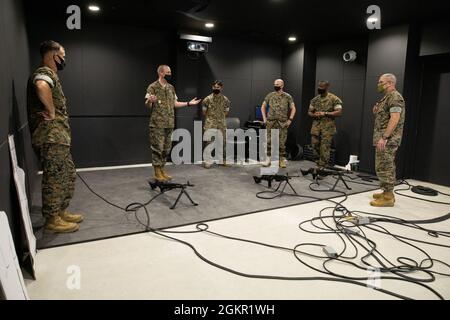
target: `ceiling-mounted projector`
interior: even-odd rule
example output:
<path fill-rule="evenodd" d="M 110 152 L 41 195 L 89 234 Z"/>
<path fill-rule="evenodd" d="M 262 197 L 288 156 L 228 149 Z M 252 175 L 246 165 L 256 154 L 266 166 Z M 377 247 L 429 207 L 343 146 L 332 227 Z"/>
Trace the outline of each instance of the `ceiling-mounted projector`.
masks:
<path fill-rule="evenodd" d="M 208 45 L 204 43 L 194 42 L 187 42 L 187 47 L 188 51 L 194 52 L 198 52 L 203 53 L 208 52 Z"/>
<path fill-rule="evenodd" d="M 196 35 L 186 34 L 181 34 L 179 35 L 181 40 L 185 40 L 187 45 L 187 51 L 189 52 L 193 52 L 198 54 L 200 53 L 204 53 L 208 52 L 208 44 L 213 42 L 212 41 L 212 37 L 208 37 Z"/>

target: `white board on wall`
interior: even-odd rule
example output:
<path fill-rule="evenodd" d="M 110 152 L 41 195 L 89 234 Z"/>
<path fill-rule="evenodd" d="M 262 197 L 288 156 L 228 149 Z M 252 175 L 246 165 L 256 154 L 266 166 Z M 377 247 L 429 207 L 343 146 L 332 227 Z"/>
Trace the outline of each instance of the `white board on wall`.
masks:
<path fill-rule="evenodd" d="M 32 264 L 33 274 L 35 271 L 35 259 L 37 251 L 36 246 L 36 239 L 33 230 L 30 215 L 27 196 L 26 191 L 25 176 L 25 172 L 19 167 L 17 157 L 16 149 L 14 140 L 14 136 L 10 135 L 8 137 L 11 158 L 13 170 L 13 174 L 16 188 L 20 205 L 22 219 L 25 230 L 28 248 L 30 255 L 30 259 Z"/>
<path fill-rule="evenodd" d="M 18 260 L 8 220 L 6 213 L 0 211 L 0 289 L 7 300 L 29 300 L 21 269 Z"/>

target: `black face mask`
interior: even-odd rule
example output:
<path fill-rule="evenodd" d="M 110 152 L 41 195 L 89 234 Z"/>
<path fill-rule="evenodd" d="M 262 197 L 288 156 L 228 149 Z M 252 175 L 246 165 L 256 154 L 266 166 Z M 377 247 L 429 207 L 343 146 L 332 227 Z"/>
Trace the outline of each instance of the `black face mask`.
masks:
<path fill-rule="evenodd" d="M 322 89 L 320 88 L 317 90 L 319 95 L 323 95 L 328 91 L 326 89 Z"/>
<path fill-rule="evenodd" d="M 165 75 L 164 79 L 169 82 L 172 80 L 172 75 Z"/>
<path fill-rule="evenodd" d="M 221 90 L 219 89 L 213 89 L 213 93 L 216 94 L 220 94 L 221 92 Z"/>
<path fill-rule="evenodd" d="M 58 57 L 61 61 L 62 62 L 58 62 L 55 58 L 54 60 L 58 71 L 61 71 L 65 69 L 66 65 L 66 64 L 65 60 L 58 56 Z"/>
<path fill-rule="evenodd" d="M 282 88 L 277 86 L 276 87 L 275 85 L 274 90 L 277 92 L 281 91 Z"/>

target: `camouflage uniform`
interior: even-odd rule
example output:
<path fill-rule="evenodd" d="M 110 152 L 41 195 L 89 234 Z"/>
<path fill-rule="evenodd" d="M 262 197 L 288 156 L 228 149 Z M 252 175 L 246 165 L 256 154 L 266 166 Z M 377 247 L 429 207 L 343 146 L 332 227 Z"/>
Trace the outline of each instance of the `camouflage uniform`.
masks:
<path fill-rule="evenodd" d="M 323 168 L 329 164 L 331 148 L 333 137 L 336 133 L 335 117 L 324 117 L 320 119 L 314 119 L 311 131 L 312 143 L 315 157 L 320 159 L 316 163 Z M 332 93 L 328 93 L 325 98 L 320 95 L 316 96 L 311 102 L 309 111 L 313 113 L 318 112 L 334 112 L 338 110 L 338 106 L 342 106 L 342 100 Z"/>
<path fill-rule="evenodd" d="M 380 151 L 376 150 L 375 169 L 380 182 L 381 189 L 382 189 L 386 192 L 393 192 L 396 181 L 396 170 L 395 161 L 396 153 L 401 144 L 402 140 L 406 112 L 404 99 L 398 91 L 392 91 L 380 100 L 377 105 L 377 111 L 375 117 L 375 122 L 373 140 L 374 147 L 376 147 L 386 130 L 392 113 L 401 113 L 400 120 L 392 135 L 389 139 L 385 151 Z"/>
<path fill-rule="evenodd" d="M 150 95 L 154 95 L 157 97 L 157 101 L 153 105 L 151 109 L 151 114 L 149 127 L 150 135 L 149 135 L 152 153 L 152 160 L 153 166 L 165 166 L 168 156 L 172 146 L 172 135 L 174 130 L 175 116 L 174 110 L 177 99 L 175 89 L 170 83 L 163 87 L 159 81 L 156 81 L 147 88 L 147 97 Z"/>
<path fill-rule="evenodd" d="M 271 157 L 272 152 L 271 147 L 272 142 L 271 139 L 271 130 L 275 129 L 279 129 L 279 151 L 280 159 L 286 157 L 286 144 L 288 132 L 287 122 L 289 118 L 288 117 L 288 112 L 290 111 L 291 107 L 294 102 L 292 96 L 287 93 L 283 92 L 280 94 L 276 92 L 272 92 L 266 96 L 264 101 L 269 108 L 269 114 L 267 120 L 267 156 Z"/>
<path fill-rule="evenodd" d="M 214 95 L 216 94 L 211 94 L 203 100 L 203 111 L 206 113 L 205 118 L 204 128 L 205 132 L 212 129 L 220 130 L 222 134 L 223 138 L 223 159 L 226 159 L 226 129 L 227 131 L 226 116 L 230 109 L 231 102 L 227 97 L 222 94 Z M 207 144 L 213 143 L 213 142 L 213 141 Z"/>
<path fill-rule="evenodd" d="M 66 106 L 66 99 L 63 92 L 61 84 L 57 75 L 53 70 L 47 67 L 40 67 L 33 74 L 29 80 L 27 93 L 28 113 L 29 124 L 32 137 L 32 144 L 40 159 L 43 169 L 42 192 L 42 212 L 45 218 L 49 218 L 61 214 L 68 208 L 70 201 L 73 197 L 76 177 L 76 173 L 70 150 L 71 144 L 71 131 L 69 123 L 69 118 Z M 39 79 L 47 82 L 51 89 L 53 101 L 55 108 L 55 119 L 50 121 L 46 121 L 41 114 L 45 108 L 37 96 L 35 84 Z"/>

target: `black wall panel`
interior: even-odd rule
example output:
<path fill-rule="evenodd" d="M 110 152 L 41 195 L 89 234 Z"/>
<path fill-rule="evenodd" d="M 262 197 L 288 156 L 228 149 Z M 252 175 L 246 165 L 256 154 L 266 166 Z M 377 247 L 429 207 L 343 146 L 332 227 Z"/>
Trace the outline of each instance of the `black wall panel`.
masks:
<path fill-rule="evenodd" d="M 317 53 L 316 80 L 329 80 L 327 81 L 341 80 L 343 77 L 343 62 L 340 53 L 337 49 L 334 44 L 332 44 L 325 47 L 320 47 L 317 49 Z"/>
<path fill-rule="evenodd" d="M 243 127 L 247 121 L 255 119 L 255 107 L 261 104 L 266 95 L 273 90 L 273 81 L 281 76 L 281 47 L 262 43 L 248 42 L 237 39 L 232 39 L 224 37 L 213 37 L 213 43 L 209 45 L 209 52 L 197 58 L 186 51 L 185 43 L 179 41 L 177 50 L 176 81 L 176 90 L 180 101 L 185 101 L 194 97 L 204 98 L 212 92 L 211 88 L 213 80 L 222 80 L 224 84 L 224 93 L 231 101 L 231 111 L 229 117 L 239 118 Z M 184 128 L 193 134 L 194 122 L 202 119 L 201 107 L 179 108 L 176 113 L 176 122 L 177 128 Z"/>
<path fill-rule="evenodd" d="M 361 131 L 363 128 L 361 125 L 362 116 L 364 105 L 363 101 L 365 85 L 367 53 L 367 40 L 364 38 L 356 38 L 332 43 L 328 43 L 317 47 L 316 78 L 316 83 L 321 80 L 325 80 L 330 81 L 331 85 L 330 91 L 340 97 L 343 101 L 344 112 L 343 117 L 336 120 L 338 132 L 335 137 L 336 159 L 337 163 L 341 165 L 346 165 L 351 154 L 359 155 Z M 343 54 L 349 50 L 353 50 L 357 52 L 357 61 L 346 63 L 343 59 Z M 307 98 L 311 100 L 313 96 Z M 309 130 L 311 125 L 309 122 Z M 313 95 L 317 94 L 315 91 Z"/>
<path fill-rule="evenodd" d="M 42 39 L 53 38 L 62 42 L 67 49 L 68 67 L 61 75 L 72 118 L 75 157 L 79 166 L 108 165 L 151 161 L 147 154 L 136 150 L 148 149 L 147 127 L 149 111 L 143 106 L 143 97 L 147 86 L 157 78 L 155 70 L 159 64 L 171 64 L 175 76 L 174 81 L 180 101 L 186 101 L 196 96 L 202 98 L 211 93 L 211 82 L 217 78 L 225 82 L 225 93 L 233 103 L 230 116 L 239 118 L 242 124 L 254 118 L 254 109 L 273 88 L 273 80 L 282 77 L 286 82 L 286 91 L 292 94 L 298 108 L 297 118 L 291 130 L 299 143 L 303 145 L 310 142 L 311 119 L 307 116 L 309 101 L 314 97 L 317 79 L 325 79 L 332 82 L 331 90 L 344 100 L 344 117 L 338 120 L 338 133 L 336 140 L 338 164 L 347 164 L 349 154 L 358 154 L 361 159 L 361 168 L 366 171 L 374 171 L 372 139 L 373 123 L 372 106 L 380 97 L 376 90 L 376 82 L 382 73 L 391 72 L 396 74 L 399 80 L 398 89 L 402 92 L 406 68 L 409 30 L 407 25 L 370 32 L 368 37 L 348 39 L 318 45 L 304 44 L 281 47 L 272 44 L 220 37 L 214 37 L 208 53 L 197 59 L 188 56 L 184 43 L 179 41 L 174 35 L 144 28 L 86 23 L 81 31 L 67 31 L 64 20 L 38 24 L 30 16 L 30 23 L 34 26 L 30 40 L 33 57 L 33 66 L 38 63 L 37 46 Z M 193 132 L 193 121 L 201 119 L 201 107 L 193 107 L 176 110 L 176 126 Z M 97 153 L 95 149 L 84 149 L 87 142 L 86 129 L 94 125 L 97 137 L 89 136 L 98 145 L 105 144 L 105 150 Z M 353 63 L 343 63 L 342 54 L 349 50 L 356 50 L 359 58 Z M 118 151 L 118 141 L 134 141 L 131 147 L 122 152 Z M 7 89 L 13 85 L 2 75 L 1 87 Z M 23 110 L 18 108 L 19 123 L 23 124 Z M 1 126 L 0 137 L 6 136 L 5 125 Z M 138 123 L 142 128 L 129 127 L 131 122 Z M 124 128 L 118 137 L 114 127 Z M 23 104 L 19 96 L 17 105 Z M 7 103 L 4 96 L 1 103 Z"/>
<path fill-rule="evenodd" d="M 184 98 L 188 99 L 194 95 L 194 87 L 200 97 L 203 98 L 210 94 L 212 82 L 217 79 L 224 81 L 224 94 L 231 100 L 232 106 L 231 117 L 239 117 L 242 123 L 254 119 L 254 107 L 261 104 L 266 94 L 273 89 L 273 81 L 281 76 L 281 49 L 276 46 L 247 42 L 220 37 L 214 37 L 207 53 L 197 61 L 187 58 L 187 53 L 183 46 L 178 50 L 177 81 L 177 91 L 191 93 Z M 192 75 L 198 72 L 198 80 Z M 190 114 L 198 117 L 198 111 Z M 186 111 L 182 110 L 180 114 L 186 115 Z"/>
<path fill-rule="evenodd" d="M 362 125 L 360 153 L 360 169 L 369 172 L 374 172 L 374 157 L 375 151 L 373 145 L 373 134 L 374 118 L 372 110 L 374 105 L 381 97 L 377 90 L 377 85 L 379 77 L 385 73 L 394 73 L 398 78 L 397 89 L 402 93 L 403 89 L 407 55 L 409 28 L 408 26 L 401 26 L 381 30 L 371 34 L 369 40 L 369 46 L 368 53 L 366 83 L 364 99 L 364 112 L 362 120 Z"/>
<path fill-rule="evenodd" d="M 285 87 L 286 91 L 293 93 L 297 104 L 300 106 L 301 99 L 302 93 L 303 77 L 304 61 L 304 45 L 302 44 L 300 45 L 290 46 L 284 50 L 283 57 L 282 74 L 285 81 Z"/>
<path fill-rule="evenodd" d="M 172 73 L 174 76 L 176 81 L 172 81 L 175 87 L 179 101 L 190 101 L 193 97 L 202 98 L 206 95 L 208 91 L 201 91 L 202 87 L 199 86 L 199 83 L 201 75 L 200 65 L 203 57 L 193 57 L 187 54 L 185 43 L 180 42 L 177 44 L 176 59 L 176 65 L 172 65 Z M 183 108 L 177 109 L 176 117 L 190 117 L 196 114 L 196 108 L 189 107 L 191 108 Z M 154 76 L 154 80 L 158 79 Z"/>
<path fill-rule="evenodd" d="M 336 153 L 338 161 L 343 164 L 347 164 L 349 155 L 360 155 L 360 142 L 361 136 L 360 134 L 363 129 L 361 125 L 363 110 L 364 91 L 365 83 L 358 79 L 354 80 L 348 80 L 344 81 L 342 91 L 343 92 L 342 96 L 345 97 L 344 105 L 345 111 L 344 115 L 337 123 L 337 128 L 338 132 L 335 141 L 338 148 Z"/>
<path fill-rule="evenodd" d="M 400 26 L 381 30 L 374 33 L 371 32 L 369 46 L 369 57 L 367 65 L 367 77 L 376 77 L 388 72 L 396 74 L 400 78 L 404 75 L 406 64 L 406 59 L 408 39 L 408 26 Z"/>
<path fill-rule="evenodd" d="M 137 117 L 129 118 L 125 117 L 117 118 L 103 118 L 105 117 L 91 118 L 71 118 L 71 124 L 73 135 L 73 141 L 72 152 L 77 167 L 90 167 L 114 165 L 121 165 L 141 163 L 149 163 L 151 160 L 151 154 L 148 139 L 148 118 L 144 117 Z"/>
<path fill-rule="evenodd" d="M 19 222 L 15 216 L 18 212 L 13 211 L 15 205 L 14 200 L 13 192 L 16 192 L 13 188 L 12 181 L 12 171 L 10 170 L 11 164 L 8 144 L 6 142 L 0 146 L 0 205 L 0 211 L 5 211 L 9 219 L 11 228 L 14 228 Z M 14 239 L 17 244 L 17 234 L 13 231 Z"/>
<path fill-rule="evenodd" d="M 253 117 L 254 113 L 254 106 L 257 105 L 261 105 L 264 98 L 263 93 L 264 87 L 258 93 L 252 92 L 252 88 L 258 89 L 253 86 L 251 81 L 240 79 L 229 79 L 225 78 L 226 86 L 224 93 L 231 100 L 232 108 L 230 113 L 230 117 L 237 117 L 243 122 L 251 119 L 248 118 Z M 208 88 L 211 88 L 211 84 L 209 84 Z M 252 101 L 255 105 L 252 105 Z"/>
<path fill-rule="evenodd" d="M 251 103 L 248 105 L 251 107 L 257 106 L 261 106 L 264 100 L 268 93 L 272 92 L 274 89 L 274 83 L 275 77 L 271 82 L 271 78 L 268 78 L 264 80 L 256 80 L 252 81 L 251 86 Z M 289 88 L 285 88 L 288 93 L 294 97 L 298 94 L 294 91 L 287 91 Z M 254 108 L 249 108 L 250 114 L 252 118 L 254 115 Z"/>
<path fill-rule="evenodd" d="M 252 80 L 266 81 L 270 79 L 274 80 L 281 77 L 281 59 L 282 55 L 281 48 L 277 46 L 265 44 L 255 44 L 251 50 L 252 56 Z"/>
<path fill-rule="evenodd" d="M 261 43 L 247 42 L 240 40 L 233 40 L 221 37 L 215 37 L 209 51 L 201 62 L 200 70 L 201 82 L 201 90 L 206 90 L 208 95 L 211 91 L 211 84 L 213 80 L 218 79 L 225 81 L 225 93 L 232 102 L 233 109 L 231 116 L 240 118 L 241 122 L 243 122 L 254 119 L 254 108 L 261 104 L 266 95 L 273 90 L 273 81 L 281 77 L 281 65 L 282 52 L 280 47 L 273 45 Z"/>
<path fill-rule="evenodd" d="M 426 62 L 424 70 L 422 96 L 420 103 L 420 115 L 416 149 L 415 156 L 414 177 L 420 180 L 450 186 L 450 150 L 447 146 L 450 129 L 449 123 L 450 115 L 450 55 L 445 58 Z"/>
<path fill-rule="evenodd" d="M 429 24 L 422 26 L 420 52 L 420 56 L 426 56 L 440 54 L 445 54 L 450 53 L 450 24 L 447 20 L 446 22 L 440 22 Z"/>
<path fill-rule="evenodd" d="M 8 134 L 9 128 L 9 116 L 11 93 L 11 81 L 10 60 L 9 60 L 6 41 L 0 41 L 0 71 L 0 92 L 3 94 L 0 94 L 0 106 L 1 110 L 0 123 L 0 144 L 5 142 Z M 4 39 L 6 36 L 6 32 L 5 30 L 6 26 L 4 16 L 6 13 L 4 8 L 6 3 L 5 1 L 0 1 L 0 31 L 1 39 Z"/>
<path fill-rule="evenodd" d="M 34 66 L 39 64 L 38 44 L 47 39 L 54 39 L 61 42 L 66 49 L 67 61 L 67 68 L 60 75 L 65 93 L 69 101 L 70 115 L 75 116 L 126 116 L 145 115 L 147 111 L 143 107 L 143 98 L 147 87 L 157 75 L 156 70 L 159 64 L 171 64 L 173 39 L 171 35 L 149 29 L 97 24 L 93 23 L 84 25 L 80 31 L 71 31 L 64 27 L 54 28 L 63 22 L 48 21 L 48 24 L 36 23 L 31 20 L 29 25 L 40 26 L 31 32 L 31 40 Z"/>
<path fill-rule="evenodd" d="M 78 31 L 71 31 L 66 28 L 63 20 L 36 21 L 34 16 L 30 15 L 28 24 L 34 27 L 31 31 L 30 40 L 32 53 L 33 67 L 38 66 L 40 59 L 38 51 L 40 42 L 47 39 L 53 39 L 60 42 L 66 48 L 67 68 L 59 74 L 63 85 L 63 89 L 67 98 L 73 133 L 73 152 L 77 167 L 147 163 L 151 161 L 148 138 L 148 120 L 149 112 L 143 103 L 148 85 L 157 79 L 157 67 L 162 64 L 174 65 L 175 41 L 171 34 L 144 28 L 115 25 L 107 25 L 90 22 L 82 23 L 82 29 Z"/>
<path fill-rule="evenodd" d="M 0 5 L 0 71 L 0 150 L 0 210 L 6 212 L 11 228 L 18 256 L 23 257 L 23 236 L 17 198 L 12 176 L 11 164 L 7 136 L 13 134 L 15 139 L 19 164 L 27 174 L 28 191 L 35 180 L 36 166 L 32 152 L 27 123 L 26 100 L 26 86 L 29 70 L 29 55 L 27 35 L 23 13 L 22 2 L 14 0 L 1 0 Z"/>
<path fill-rule="evenodd" d="M 252 64 L 253 54 L 252 45 L 248 42 L 220 37 L 213 37 L 213 43 L 209 46 L 209 51 L 202 60 L 202 64 L 200 72 L 201 77 L 205 73 L 221 79 L 239 79 L 252 80 L 252 76 L 253 62 Z"/>
<path fill-rule="evenodd" d="M 306 109 L 302 102 L 303 92 L 303 79 L 304 75 L 303 71 L 304 67 L 304 52 L 305 48 L 303 44 L 298 45 L 291 45 L 285 48 L 283 52 L 282 77 L 285 81 L 285 90 L 293 96 L 297 108 L 297 112 L 295 120 L 290 129 L 291 137 L 295 138 L 297 144 L 303 145 L 302 132 L 301 130 L 302 126 L 302 112 Z"/>

